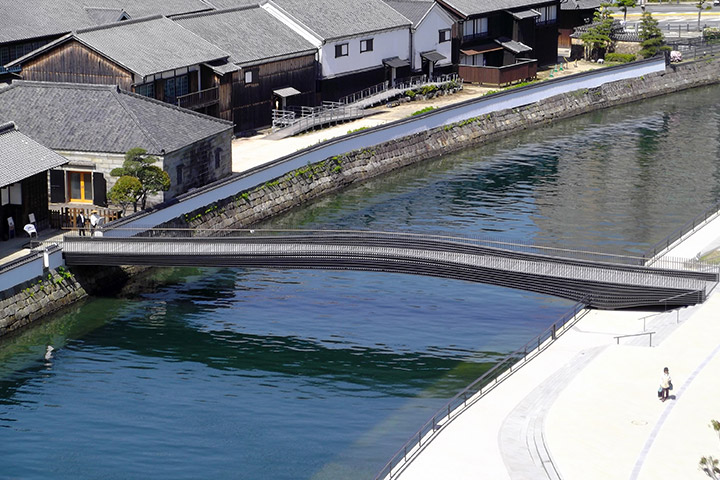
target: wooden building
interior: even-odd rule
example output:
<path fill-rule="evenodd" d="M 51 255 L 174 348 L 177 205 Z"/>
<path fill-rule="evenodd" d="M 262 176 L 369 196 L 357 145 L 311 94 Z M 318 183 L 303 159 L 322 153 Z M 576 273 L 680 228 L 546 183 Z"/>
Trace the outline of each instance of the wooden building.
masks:
<path fill-rule="evenodd" d="M 68 163 L 67 159 L 17 130 L 14 122 L 0 124 L 0 238 L 6 240 L 12 236 L 23 236 L 27 235 L 23 230 L 24 225 L 35 222 L 34 227 L 41 230 L 49 224 L 48 179 L 48 171 Z"/>
<path fill-rule="evenodd" d="M 211 10 L 212 6 L 202 0 L 145 1 L 125 0 L 47 0 L 30 2 L 20 1 L 3 1 L 0 17 L 0 66 L 3 66 L 75 30 L 159 14 L 169 16 Z"/>
<path fill-rule="evenodd" d="M 169 19 L 160 15 L 103 26 L 80 30 L 62 37 L 8 64 L 8 67 L 21 67 L 21 75 L 24 80 L 51 82 L 116 85 L 122 89 L 165 102 L 190 108 L 206 108 L 218 103 L 217 87 L 203 82 L 214 70 L 209 64 L 216 66 L 227 64 L 228 54 Z"/>
<path fill-rule="evenodd" d="M 176 17 L 175 22 L 230 54 L 229 62 L 216 66 L 206 82 L 219 88 L 217 109 L 205 112 L 233 122 L 236 134 L 250 132 L 272 124 L 272 109 L 315 105 L 317 101 L 316 85 L 318 72 L 317 48 L 258 5 L 250 5 L 220 11 Z"/>
<path fill-rule="evenodd" d="M 481 2 L 470 0 L 438 0 L 439 3 L 460 19 L 455 30 L 454 46 L 457 50 L 458 73 L 467 81 L 500 85 L 524 80 L 535 76 L 538 66 L 557 63 L 558 35 L 557 21 L 559 5 L 559 1 L 518 0 L 488 0 Z"/>
<path fill-rule="evenodd" d="M 558 22 L 559 39 L 558 37 L 559 48 L 571 50 L 572 42 L 571 36 L 576 28 L 581 26 L 590 24 L 593 20 L 594 14 L 602 3 L 598 0 L 567 0 L 562 2 L 561 1 Z"/>
<path fill-rule="evenodd" d="M 107 192 L 118 178 L 109 175 L 113 169 L 122 166 L 125 152 L 133 148 L 142 148 L 159 159 L 156 165 L 167 172 L 171 181 L 171 189 L 150 199 L 150 205 L 170 199 L 177 195 L 226 177 L 232 173 L 231 143 L 233 130 L 231 123 L 121 90 L 117 86 L 43 82 L 17 81 L 10 86 L 0 90 L 0 118 L 11 118 L 23 132 L 67 159 L 66 164 L 52 171 L 50 178 L 50 194 L 52 203 L 106 206 Z"/>
<path fill-rule="evenodd" d="M 410 75 L 410 21 L 381 0 L 269 0 L 261 6 L 285 24 L 285 28 L 298 32 L 318 49 L 319 72 L 318 79 L 318 90 L 323 101 L 333 101 L 386 81 L 391 82 Z"/>

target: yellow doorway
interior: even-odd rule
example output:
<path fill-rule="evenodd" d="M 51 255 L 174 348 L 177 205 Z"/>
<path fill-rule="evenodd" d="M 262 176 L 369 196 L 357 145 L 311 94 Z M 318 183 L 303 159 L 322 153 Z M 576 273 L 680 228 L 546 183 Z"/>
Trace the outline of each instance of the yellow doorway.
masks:
<path fill-rule="evenodd" d="M 76 172 L 68 171 L 68 187 L 70 202 L 92 203 L 93 198 L 92 193 L 92 172 Z"/>

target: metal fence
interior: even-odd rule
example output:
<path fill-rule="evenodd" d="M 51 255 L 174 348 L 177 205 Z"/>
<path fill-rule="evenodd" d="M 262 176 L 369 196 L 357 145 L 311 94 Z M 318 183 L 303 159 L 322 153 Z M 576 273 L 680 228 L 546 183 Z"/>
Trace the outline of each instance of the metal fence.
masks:
<path fill-rule="evenodd" d="M 488 371 L 455 396 L 423 425 L 395 454 L 375 477 L 375 480 L 390 479 L 399 474 L 420 451 L 422 447 L 430 442 L 443 427 L 447 425 L 463 411 L 480 399 L 551 344 L 585 315 L 587 311 L 583 302 L 579 302 L 575 305 L 564 315 L 544 331 L 518 349 L 504 357 Z"/>
<path fill-rule="evenodd" d="M 673 50 L 681 52 L 682 56 L 682 60 L 692 60 L 708 56 L 714 56 L 720 54 L 720 42 L 714 41 L 709 42 L 702 39 L 690 42 L 683 40 L 684 41 L 669 42 L 668 44 Z"/>

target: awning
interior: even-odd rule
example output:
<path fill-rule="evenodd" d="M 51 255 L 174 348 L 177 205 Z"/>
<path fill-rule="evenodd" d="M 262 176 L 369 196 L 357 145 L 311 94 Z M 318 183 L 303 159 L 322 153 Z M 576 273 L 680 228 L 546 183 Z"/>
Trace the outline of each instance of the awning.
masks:
<path fill-rule="evenodd" d="M 383 64 L 392 68 L 399 68 L 407 66 L 409 66 L 409 61 L 407 60 L 402 60 L 398 57 L 391 57 L 393 58 L 388 58 L 383 60 Z"/>
<path fill-rule="evenodd" d="M 224 60 L 215 60 L 217 61 L 207 62 L 203 63 L 203 65 L 211 69 L 220 76 L 240 70 L 240 67 L 232 63 L 230 63 Z"/>
<path fill-rule="evenodd" d="M 518 20 L 523 20 L 531 18 L 536 18 L 541 16 L 540 12 L 532 9 L 529 9 L 516 12 L 508 12 L 514 18 Z"/>
<path fill-rule="evenodd" d="M 280 97 L 285 98 L 300 94 L 301 92 L 296 89 L 292 87 L 287 87 L 276 90 L 275 89 L 272 93 Z"/>
<path fill-rule="evenodd" d="M 503 50 L 503 47 L 498 45 L 497 43 L 490 43 L 486 44 L 472 47 L 468 47 L 460 50 L 462 54 L 470 56 L 495 51 Z"/>
<path fill-rule="evenodd" d="M 425 52 L 421 52 L 420 55 L 423 58 L 429 61 L 434 63 L 436 62 L 448 58 L 434 50 L 431 51 Z"/>
<path fill-rule="evenodd" d="M 532 48 L 520 42 L 503 37 L 497 39 L 494 41 L 505 49 L 515 54 L 518 54 L 526 52 L 532 51 Z"/>

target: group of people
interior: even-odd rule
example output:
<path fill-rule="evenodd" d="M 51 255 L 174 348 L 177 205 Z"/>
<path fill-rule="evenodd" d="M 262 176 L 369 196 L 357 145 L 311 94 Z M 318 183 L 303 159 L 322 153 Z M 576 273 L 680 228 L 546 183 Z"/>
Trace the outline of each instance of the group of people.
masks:
<path fill-rule="evenodd" d="M 89 220 L 90 228 L 90 236 L 95 236 L 96 229 L 100 226 L 102 222 L 102 218 L 98 214 L 97 210 L 93 210 L 88 220 L 82 212 L 78 213 L 76 217 L 76 225 L 78 229 L 78 234 L 81 236 L 85 236 L 86 225 Z"/>

